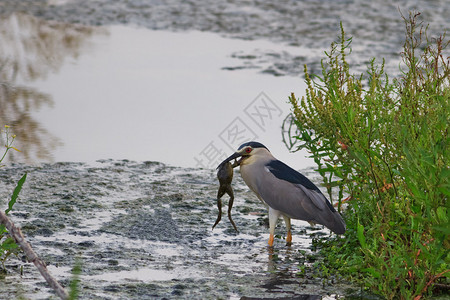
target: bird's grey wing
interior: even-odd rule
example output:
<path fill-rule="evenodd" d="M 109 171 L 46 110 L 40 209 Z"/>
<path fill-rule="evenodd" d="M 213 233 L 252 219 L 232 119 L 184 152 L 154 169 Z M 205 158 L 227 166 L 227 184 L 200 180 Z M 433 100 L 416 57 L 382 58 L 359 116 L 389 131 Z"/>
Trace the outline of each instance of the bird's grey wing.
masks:
<path fill-rule="evenodd" d="M 268 163 L 266 167 L 276 178 L 287 181 L 299 187 L 310 199 L 313 203 L 318 209 L 323 210 L 327 207 L 333 212 L 336 211 L 331 204 L 321 192 L 318 187 L 302 174 L 288 166 L 282 162 L 278 160 L 274 160 Z"/>
<path fill-rule="evenodd" d="M 345 224 L 341 217 L 331 204 L 315 185 L 302 174 L 294 170 L 280 161 L 274 160 L 265 165 L 264 180 L 260 181 L 258 185 L 259 196 L 271 207 L 283 213 L 292 218 L 318 223 L 324 225 L 336 233 L 343 233 L 345 230 Z"/>

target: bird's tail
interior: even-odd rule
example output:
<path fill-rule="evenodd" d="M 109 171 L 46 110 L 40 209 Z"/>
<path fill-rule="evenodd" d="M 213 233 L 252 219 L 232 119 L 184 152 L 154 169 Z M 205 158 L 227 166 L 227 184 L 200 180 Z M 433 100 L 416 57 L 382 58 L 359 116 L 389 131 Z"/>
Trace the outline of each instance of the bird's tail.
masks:
<path fill-rule="evenodd" d="M 327 227 L 333 232 L 337 234 L 344 234 L 346 230 L 346 226 L 345 222 L 339 212 L 335 211 L 333 214 L 333 221 L 332 219 L 329 225 L 324 225 Z"/>

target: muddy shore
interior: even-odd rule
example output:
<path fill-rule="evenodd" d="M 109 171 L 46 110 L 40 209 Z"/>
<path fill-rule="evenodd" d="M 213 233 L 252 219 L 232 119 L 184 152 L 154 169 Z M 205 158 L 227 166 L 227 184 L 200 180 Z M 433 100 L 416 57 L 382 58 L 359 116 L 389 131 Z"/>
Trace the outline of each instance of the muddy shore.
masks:
<path fill-rule="evenodd" d="M 302 265 L 312 263 L 315 253 L 310 249 L 312 237 L 329 233 L 319 227 L 312 228 L 305 222 L 294 222 L 292 247 L 285 246 L 283 225 L 278 225 L 274 251 L 269 251 L 267 243 L 268 232 L 266 210 L 245 185 L 237 172 L 233 184 L 236 197 L 232 216 L 241 233 L 236 233 L 226 217 L 211 231 L 217 214 L 215 198 L 218 186 L 214 171 L 202 169 L 185 169 L 168 166 L 157 162 L 143 162 L 103 160 L 93 165 L 78 163 L 59 163 L 36 166 L 15 165 L 0 169 L 0 180 L 4 183 L 0 189 L 0 205 L 4 206 L 20 175 L 28 172 L 28 178 L 19 200 L 10 215 L 13 221 L 20 226 L 36 251 L 49 266 L 49 270 L 65 285 L 70 281 L 72 268 L 77 258 L 82 261 L 81 294 L 82 299 L 159 299 L 163 298 L 198 299 L 238 299 L 242 297 L 290 297 L 308 295 L 331 297 L 359 293 L 356 289 L 331 277 L 326 279 L 302 272 Z M 8 259 L 8 274 L 1 279 L 0 294 L 13 298 L 24 296 L 31 299 L 45 299 L 54 295 L 31 264 Z M 305 175 L 314 177 L 312 171 L 305 171 Z"/>

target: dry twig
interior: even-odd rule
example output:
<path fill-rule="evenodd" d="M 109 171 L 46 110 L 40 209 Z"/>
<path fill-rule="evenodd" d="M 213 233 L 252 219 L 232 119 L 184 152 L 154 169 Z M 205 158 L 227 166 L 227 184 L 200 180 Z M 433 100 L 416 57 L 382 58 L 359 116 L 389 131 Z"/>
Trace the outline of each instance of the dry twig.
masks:
<path fill-rule="evenodd" d="M 54 289 L 57 295 L 62 299 L 69 299 L 69 295 L 59 283 L 49 272 L 45 264 L 37 255 L 33 250 L 30 245 L 25 239 L 20 229 L 14 225 L 14 224 L 7 216 L 3 211 L 0 211 L 0 223 L 5 225 L 8 230 L 9 234 L 14 238 L 16 242 L 21 248 L 27 257 L 28 261 L 34 263 L 34 264 L 50 286 Z"/>

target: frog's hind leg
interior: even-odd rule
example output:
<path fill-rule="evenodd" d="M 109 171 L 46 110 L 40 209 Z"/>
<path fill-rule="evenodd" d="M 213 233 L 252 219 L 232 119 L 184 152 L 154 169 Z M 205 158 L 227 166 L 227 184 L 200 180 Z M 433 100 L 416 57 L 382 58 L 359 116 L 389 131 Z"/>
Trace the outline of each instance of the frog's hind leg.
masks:
<path fill-rule="evenodd" d="M 234 199 L 234 194 L 232 189 L 229 185 L 226 191 L 230 198 L 228 206 L 228 217 L 230 221 L 230 222 L 233 226 L 237 233 L 238 232 L 239 232 L 233 220 L 232 219 L 231 214 L 231 210 L 233 205 Z"/>
<path fill-rule="evenodd" d="M 212 225 L 212 229 L 214 229 L 216 225 L 220 222 L 222 213 L 222 204 L 220 199 L 217 199 L 218 215 L 216 220 L 213 226 Z"/>
<path fill-rule="evenodd" d="M 214 229 L 216 225 L 220 222 L 222 213 L 222 208 L 221 197 L 225 194 L 226 190 L 223 186 L 220 186 L 218 191 L 217 198 L 218 215 L 216 220 L 213 226 L 212 225 L 212 229 Z"/>

